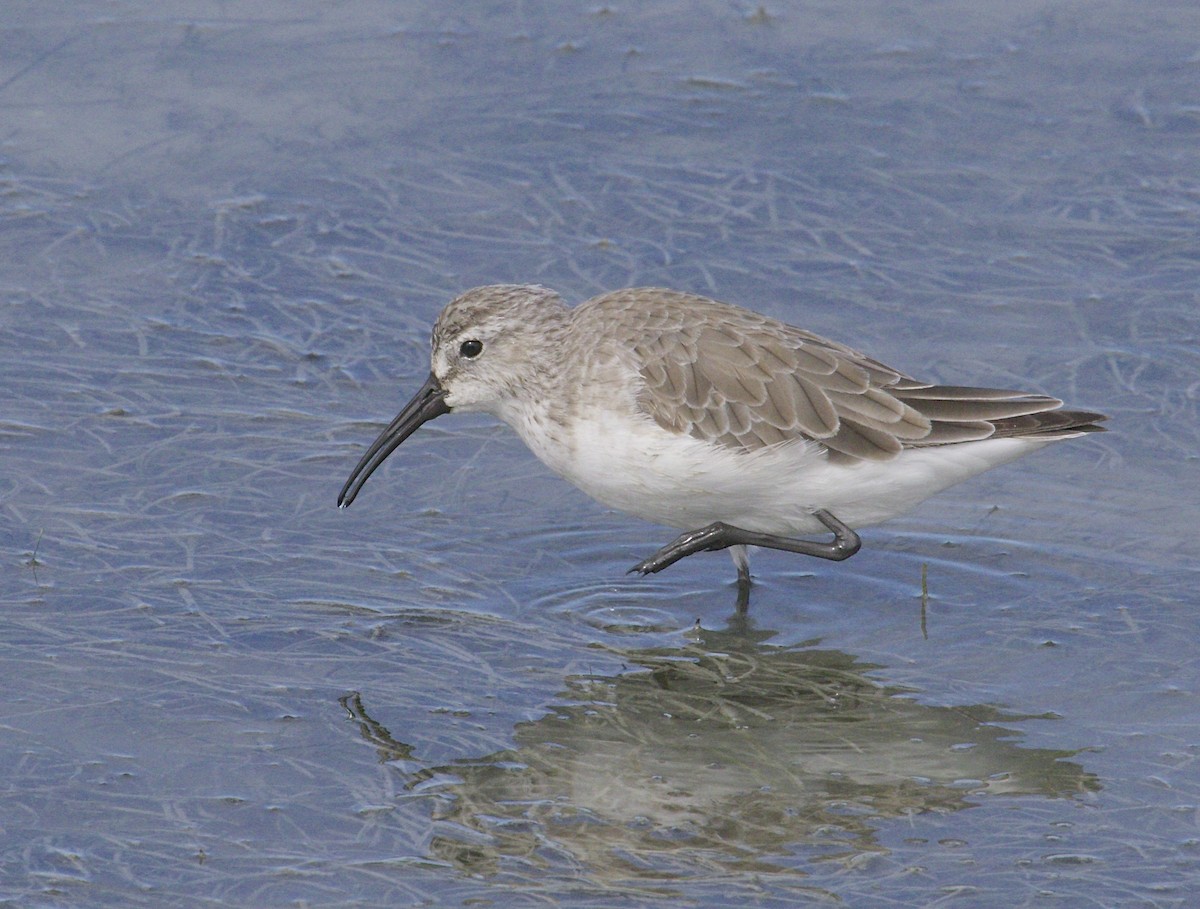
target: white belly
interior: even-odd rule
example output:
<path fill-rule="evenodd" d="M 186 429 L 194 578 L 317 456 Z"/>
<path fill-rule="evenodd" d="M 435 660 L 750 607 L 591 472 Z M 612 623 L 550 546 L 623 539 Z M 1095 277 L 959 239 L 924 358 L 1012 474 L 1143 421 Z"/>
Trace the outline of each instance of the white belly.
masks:
<path fill-rule="evenodd" d="M 601 503 L 649 521 L 682 529 L 695 529 L 717 520 L 755 531 L 783 535 L 814 533 L 825 529 L 810 513 L 825 508 L 851 527 L 870 526 L 902 514 L 937 492 L 984 471 L 1042 447 L 1047 442 L 1016 439 L 997 439 L 905 451 L 892 460 L 830 464 L 819 446 L 802 441 L 784 447 L 748 452 L 734 451 L 666 431 L 650 420 L 630 420 L 606 410 L 595 410 L 587 420 L 577 421 L 568 433 L 551 440 L 530 424 L 514 426 L 532 451 L 552 469 Z"/>

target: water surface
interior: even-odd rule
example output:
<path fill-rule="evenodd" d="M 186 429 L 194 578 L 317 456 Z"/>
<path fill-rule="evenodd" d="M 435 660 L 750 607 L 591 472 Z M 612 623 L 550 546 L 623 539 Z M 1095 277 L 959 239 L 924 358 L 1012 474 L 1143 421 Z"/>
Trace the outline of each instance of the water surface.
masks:
<path fill-rule="evenodd" d="M 370 905 L 787 906 L 802 898 L 855 905 L 1186 905 L 1198 882 L 1197 477 L 1200 304 L 1200 16 L 1190 4 L 833 4 L 805 7 L 699 2 L 615 6 L 128 2 L 30 5 L 7 13 L 0 34 L 0 263 L 0 545 L 2 574 L 0 902 L 16 906 Z M 698 556 L 648 580 L 623 573 L 673 534 L 604 510 L 546 472 L 506 430 L 480 418 L 443 418 L 407 442 L 346 513 L 333 500 L 363 448 L 426 374 L 427 329 L 443 302 L 466 287 L 499 281 L 542 281 L 574 301 L 627 284 L 667 285 L 741 303 L 848 342 L 923 378 L 1040 390 L 1112 415 L 1112 432 L 1065 444 L 969 483 L 864 536 L 864 552 L 842 565 L 760 552 L 750 617 L 734 616 L 733 570 L 725 555 Z"/>

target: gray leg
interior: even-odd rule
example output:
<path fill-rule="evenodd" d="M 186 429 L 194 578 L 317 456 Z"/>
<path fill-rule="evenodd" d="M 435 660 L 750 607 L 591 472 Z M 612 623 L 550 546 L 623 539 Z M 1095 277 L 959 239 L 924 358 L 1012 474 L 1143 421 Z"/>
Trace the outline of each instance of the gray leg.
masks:
<path fill-rule="evenodd" d="M 687 556 L 704 551 L 713 551 L 735 546 L 752 545 L 809 555 L 835 561 L 841 561 L 855 554 L 861 546 L 861 540 L 853 530 L 823 508 L 812 513 L 834 536 L 833 542 L 828 543 L 795 539 L 750 531 L 720 522 L 716 522 L 698 530 L 685 533 L 647 559 L 634 566 L 630 571 L 645 574 L 658 572 Z M 748 562 L 745 568 L 739 563 L 739 588 L 744 575 L 747 591 L 749 584 Z"/>
<path fill-rule="evenodd" d="M 741 544 L 736 544 L 728 548 L 738 572 L 737 589 L 738 593 L 736 607 L 739 613 L 745 612 L 749 604 L 750 589 L 752 585 L 747 547 Z"/>

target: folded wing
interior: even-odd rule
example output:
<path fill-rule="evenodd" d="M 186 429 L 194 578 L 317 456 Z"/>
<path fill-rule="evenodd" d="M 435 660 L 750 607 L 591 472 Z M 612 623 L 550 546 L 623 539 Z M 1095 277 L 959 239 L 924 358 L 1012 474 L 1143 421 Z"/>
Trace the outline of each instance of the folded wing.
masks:
<path fill-rule="evenodd" d="M 701 310 L 671 323 L 650 325 L 633 342 L 645 389 L 638 403 L 664 428 L 733 449 L 752 450 L 801 439 L 821 443 L 833 457 L 851 460 L 886 460 L 911 447 L 952 444 L 1002 436 L 1052 438 L 1100 430 L 1101 414 L 1059 410 L 1063 402 L 1053 397 L 1010 390 L 931 385 L 916 380 L 850 348 L 740 308 L 679 293 L 681 311 Z"/>

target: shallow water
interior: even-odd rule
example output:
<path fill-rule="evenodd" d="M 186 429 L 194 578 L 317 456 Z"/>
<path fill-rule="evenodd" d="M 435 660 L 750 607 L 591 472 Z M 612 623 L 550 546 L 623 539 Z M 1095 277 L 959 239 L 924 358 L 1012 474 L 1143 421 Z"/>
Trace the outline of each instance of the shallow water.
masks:
<path fill-rule="evenodd" d="M 1200 231 L 1200 15 L 1191 4 L 840 4 L 803 8 L 710 3 L 586 6 L 132 3 L 30 5 L 7 13 L 0 31 L 0 282 L 0 553 L 4 553 L 0 725 L 0 906 L 361 905 L 784 906 L 803 898 L 854 905 L 1187 905 L 1200 880 L 1197 563 Z M 921 377 L 1041 390 L 1112 415 L 1112 429 L 985 475 L 864 536 L 864 552 L 842 565 L 759 552 L 750 617 L 736 617 L 729 558 L 700 555 L 647 580 L 623 572 L 673 534 L 603 510 L 545 471 L 509 432 L 480 418 L 443 418 L 406 443 L 346 513 L 333 500 L 361 451 L 426 373 L 428 325 L 449 296 L 476 283 L 540 280 L 575 300 L 627 284 L 669 285 L 744 304 L 846 341 Z"/>

